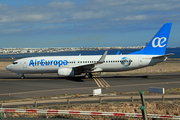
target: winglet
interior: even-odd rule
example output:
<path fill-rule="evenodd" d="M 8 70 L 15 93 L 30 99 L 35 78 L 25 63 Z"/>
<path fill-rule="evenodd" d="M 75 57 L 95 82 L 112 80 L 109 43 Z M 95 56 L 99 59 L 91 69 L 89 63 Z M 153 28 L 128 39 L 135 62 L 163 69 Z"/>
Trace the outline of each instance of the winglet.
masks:
<path fill-rule="evenodd" d="M 119 51 L 115 54 L 118 55 L 120 54 L 120 51 Z"/>
<path fill-rule="evenodd" d="M 106 57 L 108 51 L 105 51 L 103 55 L 101 57 L 97 63 L 103 63 Z"/>

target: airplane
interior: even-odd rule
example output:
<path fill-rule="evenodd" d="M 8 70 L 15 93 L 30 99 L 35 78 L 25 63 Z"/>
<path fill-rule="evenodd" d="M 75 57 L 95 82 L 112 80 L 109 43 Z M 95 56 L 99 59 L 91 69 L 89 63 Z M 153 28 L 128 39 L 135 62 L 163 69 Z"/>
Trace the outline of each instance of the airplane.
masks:
<path fill-rule="evenodd" d="M 52 73 L 57 73 L 58 76 L 75 77 L 75 75 L 79 75 L 83 73 L 85 73 L 85 78 L 91 78 L 93 75 L 93 73 L 100 72 L 116 72 L 127 71 L 155 65 L 156 64 L 165 61 L 169 56 L 173 55 L 173 53 L 169 54 L 165 54 L 169 37 L 172 24 L 173 23 L 165 23 L 162 27 L 156 34 L 145 48 L 141 50 L 125 55 L 119 54 L 119 53 L 115 55 L 107 55 L 108 50 L 107 52 L 106 50 L 103 55 L 93 55 L 65 56 L 51 56 L 31 57 L 23 58 L 15 61 L 11 64 L 7 66 L 6 65 L 6 69 L 12 72 L 16 73 L 16 75 L 20 75 L 23 80 L 26 76 L 23 74 Z"/>

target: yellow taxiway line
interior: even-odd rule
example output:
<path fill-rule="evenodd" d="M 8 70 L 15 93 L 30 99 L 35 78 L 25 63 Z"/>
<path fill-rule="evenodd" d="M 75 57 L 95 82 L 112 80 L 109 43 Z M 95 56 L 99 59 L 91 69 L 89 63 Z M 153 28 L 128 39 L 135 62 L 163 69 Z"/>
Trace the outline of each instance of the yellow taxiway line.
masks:
<path fill-rule="evenodd" d="M 94 81 L 95 81 L 99 88 L 100 87 L 110 87 L 110 86 L 104 79 L 99 76 L 93 76 Z"/>

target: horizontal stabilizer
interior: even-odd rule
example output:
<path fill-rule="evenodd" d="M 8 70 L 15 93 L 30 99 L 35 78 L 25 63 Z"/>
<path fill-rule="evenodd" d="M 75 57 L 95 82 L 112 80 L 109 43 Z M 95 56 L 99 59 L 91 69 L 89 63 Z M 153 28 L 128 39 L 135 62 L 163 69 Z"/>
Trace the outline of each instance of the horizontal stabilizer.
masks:
<path fill-rule="evenodd" d="M 120 54 L 120 51 L 119 51 L 115 54 L 118 55 Z"/>
<path fill-rule="evenodd" d="M 151 57 L 154 58 L 161 58 L 168 57 L 174 55 L 173 53 L 169 53 L 171 54 L 160 55 L 162 56 Z"/>

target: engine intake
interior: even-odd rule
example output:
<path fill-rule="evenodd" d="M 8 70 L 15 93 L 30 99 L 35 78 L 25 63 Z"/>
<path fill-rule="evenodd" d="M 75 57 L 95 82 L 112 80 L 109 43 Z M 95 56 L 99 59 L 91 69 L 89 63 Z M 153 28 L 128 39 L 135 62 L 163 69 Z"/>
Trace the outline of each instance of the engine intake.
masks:
<path fill-rule="evenodd" d="M 59 68 L 58 71 L 58 75 L 61 76 L 65 76 L 74 77 L 75 73 L 74 75 L 74 71 L 73 68 Z"/>

